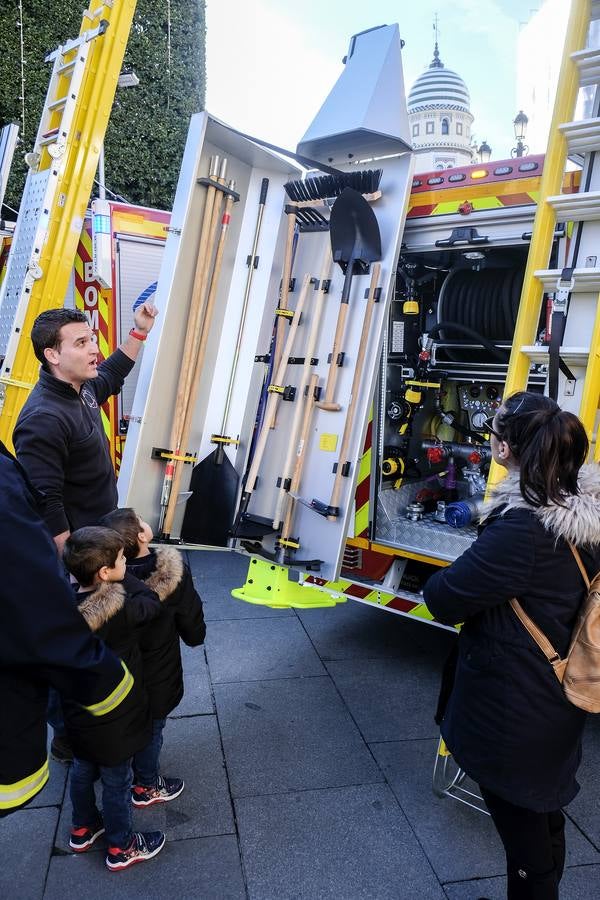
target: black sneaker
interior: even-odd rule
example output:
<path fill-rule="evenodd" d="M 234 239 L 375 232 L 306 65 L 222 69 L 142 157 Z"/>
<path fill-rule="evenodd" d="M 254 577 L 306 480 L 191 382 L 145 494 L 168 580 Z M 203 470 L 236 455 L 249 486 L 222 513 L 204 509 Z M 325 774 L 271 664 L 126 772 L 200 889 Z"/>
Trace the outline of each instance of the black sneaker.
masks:
<path fill-rule="evenodd" d="M 59 736 L 55 735 L 51 742 L 50 751 L 51 758 L 63 764 L 67 765 L 73 762 L 73 752 L 70 743 L 66 737 L 67 736 Z"/>
<path fill-rule="evenodd" d="M 127 868 L 133 864 L 151 859 L 159 853 L 165 845 L 166 835 L 160 831 L 152 832 L 134 832 L 131 843 L 128 848 L 109 847 L 105 862 L 108 869 L 112 871 L 116 871 Z"/>
<path fill-rule="evenodd" d="M 70 834 L 69 845 L 74 852 L 83 852 L 90 848 L 94 843 L 105 831 L 103 821 L 99 820 L 91 825 L 72 829 Z"/>
<path fill-rule="evenodd" d="M 139 785 L 132 786 L 132 802 L 135 807 L 146 807 L 158 803 L 168 802 L 174 799 L 180 795 L 184 788 L 184 780 L 176 778 L 165 778 L 159 775 L 156 787 L 146 787 Z"/>

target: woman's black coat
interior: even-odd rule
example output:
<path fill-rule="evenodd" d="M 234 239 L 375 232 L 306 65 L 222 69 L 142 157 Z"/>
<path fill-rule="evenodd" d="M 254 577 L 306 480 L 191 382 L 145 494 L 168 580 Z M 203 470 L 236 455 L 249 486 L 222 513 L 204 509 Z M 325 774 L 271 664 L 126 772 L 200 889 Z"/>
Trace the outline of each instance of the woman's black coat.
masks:
<path fill-rule="evenodd" d="M 577 613 L 587 589 L 566 541 L 576 543 L 591 577 L 600 569 L 600 471 L 597 465 L 584 466 L 580 474 L 581 494 L 569 498 L 565 506 L 552 505 L 534 510 L 521 499 L 517 474 L 509 475 L 497 493 L 494 508 L 474 545 L 450 566 L 437 572 L 426 584 L 424 594 L 426 605 L 440 622 L 455 624 L 463 621 L 455 681 L 442 724 L 442 736 L 458 763 L 477 782 L 508 802 L 540 812 L 555 810 L 571 801 L 579 788 L 575 777 L 581 756 L 581 737 L 586 715 L 565 698 L 562 688 L 546 658 L 511 609 L 508 601 L 515 596 L 562 656 L 566 654 Z"/>

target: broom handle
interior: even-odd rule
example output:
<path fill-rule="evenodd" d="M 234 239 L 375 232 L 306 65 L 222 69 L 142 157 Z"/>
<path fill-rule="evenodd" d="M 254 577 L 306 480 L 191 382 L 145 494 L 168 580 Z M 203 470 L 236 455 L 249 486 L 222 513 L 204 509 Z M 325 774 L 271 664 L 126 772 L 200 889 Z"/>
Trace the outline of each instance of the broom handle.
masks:
<path fill-rule="evenodd" d="M 225 207 L 221 222 L 221 228 L 215 258 L 198 351 L 194 366 L 187 406 L 181 434 L 181 445 L 184 449 L 188 443 L 205 356 L 214 311 L 218 282 L 220 275 L 224 249 L 234 198 L 229 194 L 225 203 Z M 169 499 L 162 530 L 166 534 L 170 534 L 175 514 L 183 470 L 183 464 L 176 459 Z M 236 183 L 231 181 L 229 186 L 232 191 Z"/>
<path fill-rule="evenodd" d="M 346 271 L 334 339 L 324 398 L 316 404 L 318 408 L 331 411 L 342 409 L 340 405 L 334 402 L 334 395 L 340 368 L 337 361 L 340 354 L 345 333 L 346 322 L 348 313 L 350 288 L 353 274 L 354 259 L 350 258 Z"/>
<path fill-rule="evenodd" d="M 233 358 L 232 368 L 229 379 L 221 428 L 221 435 L 225 436 L 233 390 L 247 313 L 252 282 L 255 269 L 254 264 L 259 239 L 269 183 L 268 177 L 262 179 L 258 213 L 245 289 Z"/>
<path fill-rule="evenodd" d="M 246 481 L 245 494 L 249 496 L 253 491 L 266 445 L 267 439 L 270 429 L 269 424 L 278 404 L 279 394 L 275 392 L 270 392 L 265 416 L 257 442 L 250 470 Z M 282 386 L 284 380 L 289 358 L 291 354 L 301 314 L 311 281 L 311 275 L 305 274 L 295 312 L 289 330 L 282 356 L 275 377 L 273 385 Z"/>
<path fill-rule="evenodd" d="M 295 509 L 295 499 L 290 494 L 297 494 L 300 486 L 305 457 L 305 452 L 308 441 L 312 417 L 315 406 L 315 393 L 318 382 L 318 375 L 313 374 L 309 380 L 307 394 L 305 398 L 300 439 L 294 448 L 296 455 L 296 460 L 290 486 L 290 491 L 284 499 L 287 504 L 281 535 L 283 540 L 289 540 Z"/>
<path fill-rule="evenodd" d="M 300 431 L 303 413 L 302 399 L 306 394 L 313 366 L 312 361 L 320 328 L 323 309 L 325 300 L 324 283 L 329 277 L 332 261 L 331 249 L 328 241 L 326 246 L 321 268 L 319 284 L 319 293 L 314 308 L 310 331 L 305 352 L 305 360 L 302 372 L 298 393 L 300 400 L 296 407 L 290 433 L 286 458 L 282 472 L 281 487 L 279 492 L 273 520 L 274 527 L 278 529 L 281 522 L 282 511 L 287 492 L 284 486 L 291 473 L 298 437 Z"/>
<path fill-rule="evenodd" d="M 351 397 L 346 418 L 334 484 L 329 505 L 334 508 L 339 506 L 342 489 L 343 468 L 346 460 L 357 402 L 358 394 L 360 389 L 368 339 L 370 331 L 372 316 L 374 309 L 376 289 L 380 278 L 381 266 L 379 262 L 373 265 L 367 303 L 362 328 L 358 355 L 351 390 Z M 336 521 L 336 516 L 328 516 L 329 521 Z"/>
<path fill-rule="evenodd" d="M 217 190 L 214 186 L 208 185 L 199 244 L 198 254 L 189 312 L 183 357 L 180 371 L 182 375 L 179 381 L 176 399 L 169 449 L 175 452 L 179 452 L 181 443 L 180 437 L 191 374 L 193 357 L 196 349 L 200 322 L 203 310 L 203 297 L 202 288 L 204 277 L 204 272 L 208 264 L 210 232 L 215 196 Z M 219 165 L 219 158 L 214 156 L 208 177 L 216 177 Z"/>
<path fill-rule="evenodd" d="M 296 213 L 287 213 L 287 229 L 284 260 L 279 306 L 282 309 L 287 309 L 289 293 L 291 274 L 293 250 L 293 242 L 296 220 Z M 277 317 L 275 341 L 273 355 L 273 371 L 276 371 L 279 365 L 284 337 L 285 322 L 283 317 Z"/>
<path fill-rule="evenodd" d="M 186 335 L 169 441 L 169 450 L 177 454 L 180 450 L 180 437 L 189 385 L 191 365 L 197 341 L 197 337 L 202 310 L 202 297 L 201 286 L 207 254 L 207 246 L 210 235 L 209 231 L 212 218 L 216 188 L 209 184 L 206 195 L 194 277 L 190 301 Z M 164 533 L 163 525 L 170 496 L 176 460 L 169 459 L 166 464 L 161 495 L 161 502 L 159 520 L 159 532 Z M 209 169 L 209 178 L 215 178 L 219 169 L 219 156 L 210 158 Z"/>

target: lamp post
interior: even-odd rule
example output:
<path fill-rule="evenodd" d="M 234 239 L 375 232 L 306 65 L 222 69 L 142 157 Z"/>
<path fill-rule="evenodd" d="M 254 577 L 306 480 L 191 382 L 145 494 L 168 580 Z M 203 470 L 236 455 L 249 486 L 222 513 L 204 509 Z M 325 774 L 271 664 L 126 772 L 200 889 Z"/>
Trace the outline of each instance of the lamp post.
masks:
<path fill-rule="evenodd" d="M 98 197 L 101 201 L 106 199 L 105 178 L 105 162 L 104 143 L 101 143 L 98 161 Z M 131 70 L 122 72 L 118 77 L 117 88 L 123 88 L 136 87 L 139 83 L 139 79 L 135 71 Z"/>
<path fill-rule="evenodd" d="M 484 140 L 479 147 L 477 151 L 479 158 L 479 162 L 483 164 L 488 162 L 491 158 L 492 150 L 488 143 Z"/>
<path fill-rule="evenodd" d="M 527 154 L 529 150 L 528 146 L 524 144 L 528 121 L 528 118 L 522 110 L 520 110 L 513 122 L 515 137 L 517 142 L 517 146 L 511 149 L 511 157 L 521 157 Z"/>

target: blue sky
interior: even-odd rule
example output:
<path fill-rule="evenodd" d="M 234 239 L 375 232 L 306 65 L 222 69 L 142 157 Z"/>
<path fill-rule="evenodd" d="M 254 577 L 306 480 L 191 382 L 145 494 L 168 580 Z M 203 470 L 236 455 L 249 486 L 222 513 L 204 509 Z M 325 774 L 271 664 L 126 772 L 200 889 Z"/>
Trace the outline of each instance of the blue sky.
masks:
<path fill-rule="evenodd" d="M 516 51 L 519 28 L 542 3 L 534 0 L 446 0 L 369 0 L 214 0 L 207 0 L 208 110 L 231 125 L 287 147 L 295 147 L 337 77 L 352 34 L 377 25 L 397 22 L 406 45 L 402 54 L 406 91 L 432 59 L 434 14 L 438 12 L 440 56 L 445 65 L 462 75 L 470 91 L 476 141 L 487 140 L 496 159 L 509 155 L 514 142 L 512 121 L 516 113 Z"/>

